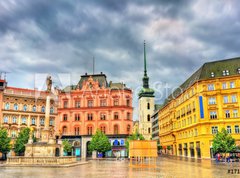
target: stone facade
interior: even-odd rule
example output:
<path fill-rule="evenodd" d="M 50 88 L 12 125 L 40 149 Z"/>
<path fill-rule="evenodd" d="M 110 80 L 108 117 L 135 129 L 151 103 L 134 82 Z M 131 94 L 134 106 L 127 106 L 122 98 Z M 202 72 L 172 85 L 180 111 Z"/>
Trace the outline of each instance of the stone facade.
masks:
<path fill-rule="evenodd" d="M 36 138 L 40 139 L 42 130 L 44 129 L 45 123 L 45 119 L 46 99 L 47 93 L 44 91 L 11 87 L 6 86 L 6 81 L 1 79 L 0 83 L 5 83 L 5 86 L 1 89 L 0 94 L 0 102 L 1 106 L 0 113 L 0 126 L 4 127 L 8 130 L 9 134 L 13 139 L 17 137 L 18 134 L 22 128 L 29 127 L 33 128 L 33 133 Z M 55 131 L 54 127 L 56 122 L 57 116 L 57 106 L 53 99 L 52 99 L 50 103 L 50 120 L 49 125 L 52 135 Z"/>

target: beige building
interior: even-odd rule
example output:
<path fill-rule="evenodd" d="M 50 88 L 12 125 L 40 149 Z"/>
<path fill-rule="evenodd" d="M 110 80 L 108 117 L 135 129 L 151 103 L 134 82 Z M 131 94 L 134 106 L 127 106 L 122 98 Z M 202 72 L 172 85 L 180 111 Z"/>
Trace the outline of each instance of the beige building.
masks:
<path fill-rule="evenodd" d="M 44 128 L 45 122 L 45 116 L 46 98 L 47 94 L 46 91 L 41 91 L 29 89 L 18 88 L 12 87 L 8 87 L 5 80 L 0 80 L 0 101 L 1 105 L 0 116 L 0 127 L 5 127 L 8 131 L 9 134 L 13 139 L 16 138 L 21 129 L 26 127 L 30 127 L 34 129 L 33 133 L 36 138 L 40 138 L 41 134 L 41 130 Z M 54 129 L 55 121 L 57 117 L 57 108 L 54 101 L 52 99 L 50 102 L 50 120 L 49 125 L 53 135 L 54 133 Z"/>
<path fill-rule="evenodd" d="M 150 88 L 149 87 L 149 78 L 147 75 L 146 59 L 145 42 L 144 44 L 144 72 L 143 83 L 143 87 L 139 93 L 139 101 L 138 99 L 139 105 L 138 104 L 139 114 L 139 133 L 143 135 L 146 140 L 150 140 L 152 137 L 152 127 L 151 116 L 154 112 L 154 104 L 155 106 L 154 99 L 154 90 Z"/>

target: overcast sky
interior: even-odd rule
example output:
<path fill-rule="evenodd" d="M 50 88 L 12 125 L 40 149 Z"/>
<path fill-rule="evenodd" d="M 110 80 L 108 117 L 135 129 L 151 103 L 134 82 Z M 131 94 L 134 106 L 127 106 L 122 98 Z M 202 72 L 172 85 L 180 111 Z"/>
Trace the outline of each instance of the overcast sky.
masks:
<path fill-rule="evenodd" d="M 58 77 L 58 82 L 67 83 L 71 80 L 74 85 L 85 72 L 92 73 L 92 58 L 95 57 L 95 73 L 103 72 L 107 75 L 108 81 L 123 82 L 137 92 L 142 85 L 143 67 L 143 41 L 146 40 L 148 71 L 151 87 L 156 89 L 157 103 L 161 103 L 165 98 L 160 93 L 164 86 L 175 87 L 182 83 L 205 62 L 240 56 L 240 1 L 235 0 L 181 0 L 134 0 L 89 0 L 85 1 L 63 0 L 54 1 L 46 0 L 5 0 L 0 2 L 0 70 L 7 72 L 8 85 L 27 88 L 34 88 L 35 79 L 44 74 L 49 73 Z M 137 106 L 137 96 L 135 91 L 134 107 Z M 59 77 L 60 72 L 64 77 Z"/>

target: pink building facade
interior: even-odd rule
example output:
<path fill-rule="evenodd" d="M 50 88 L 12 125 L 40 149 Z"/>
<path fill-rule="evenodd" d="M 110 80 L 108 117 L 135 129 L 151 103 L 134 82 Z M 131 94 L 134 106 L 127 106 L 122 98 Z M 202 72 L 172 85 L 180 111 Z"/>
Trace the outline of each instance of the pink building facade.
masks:
<path fill-rule="evenodd" d="M 87 146 L 88 145 L 92 135 L 99 129 L 107 135 L 112 145 L 112 151 L 108 152 L 106 156 L 114 156 L 120 152 L 121 156 L 126 156 L 126 150 L 125 145 L 126 141 L 126 137 L 132 133 L 132 126 L 133 122 L 132 119 L 133 115 L 132 98 L 132 90 L 128 88 L 122 83 L 117 83 L 107 82 L 106 74 L 102 74 L 88 75 L 86 74 L 82 76 L 78 84 L 74 86 L 70 86 L 59 92 L 59 96 L 58 119 L 56 123 L 56 126 L 62 138 L 67 138 L 72 140 L 74 148 L 73 154 L 78 156 L 85 157 L 90 156 L 92 153 L 88 153 Z"/>

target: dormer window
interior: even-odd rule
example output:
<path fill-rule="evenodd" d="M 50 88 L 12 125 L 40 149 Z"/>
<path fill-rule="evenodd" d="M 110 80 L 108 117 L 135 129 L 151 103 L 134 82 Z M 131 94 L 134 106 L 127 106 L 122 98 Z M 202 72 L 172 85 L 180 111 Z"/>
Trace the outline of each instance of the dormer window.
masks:
<path fill-rule="evenodd" d="M 238 74 L 240 74 L 240 68 L 238 68 L 237 71 Z"/>
<path fill-rule="evenodd" d="M 215 76 L 214 72 L 211 72 L 211 77 L 215 77 Z"/>
<path fill-rule="evenodd" d="M 226 75 L 226 71 L 224 70 L 222 74 L 224 77 Z"/>
<path fill-rule="evenodd" d="M 223 76 L 228 76 L 229 74 L 229 70 L 224 70 L 223 72 Z"/>
<path fill-rule="evenodd" d="M 226 74 L 228 77 L 229 73 L 229 70 L 226 70 Z"/>

